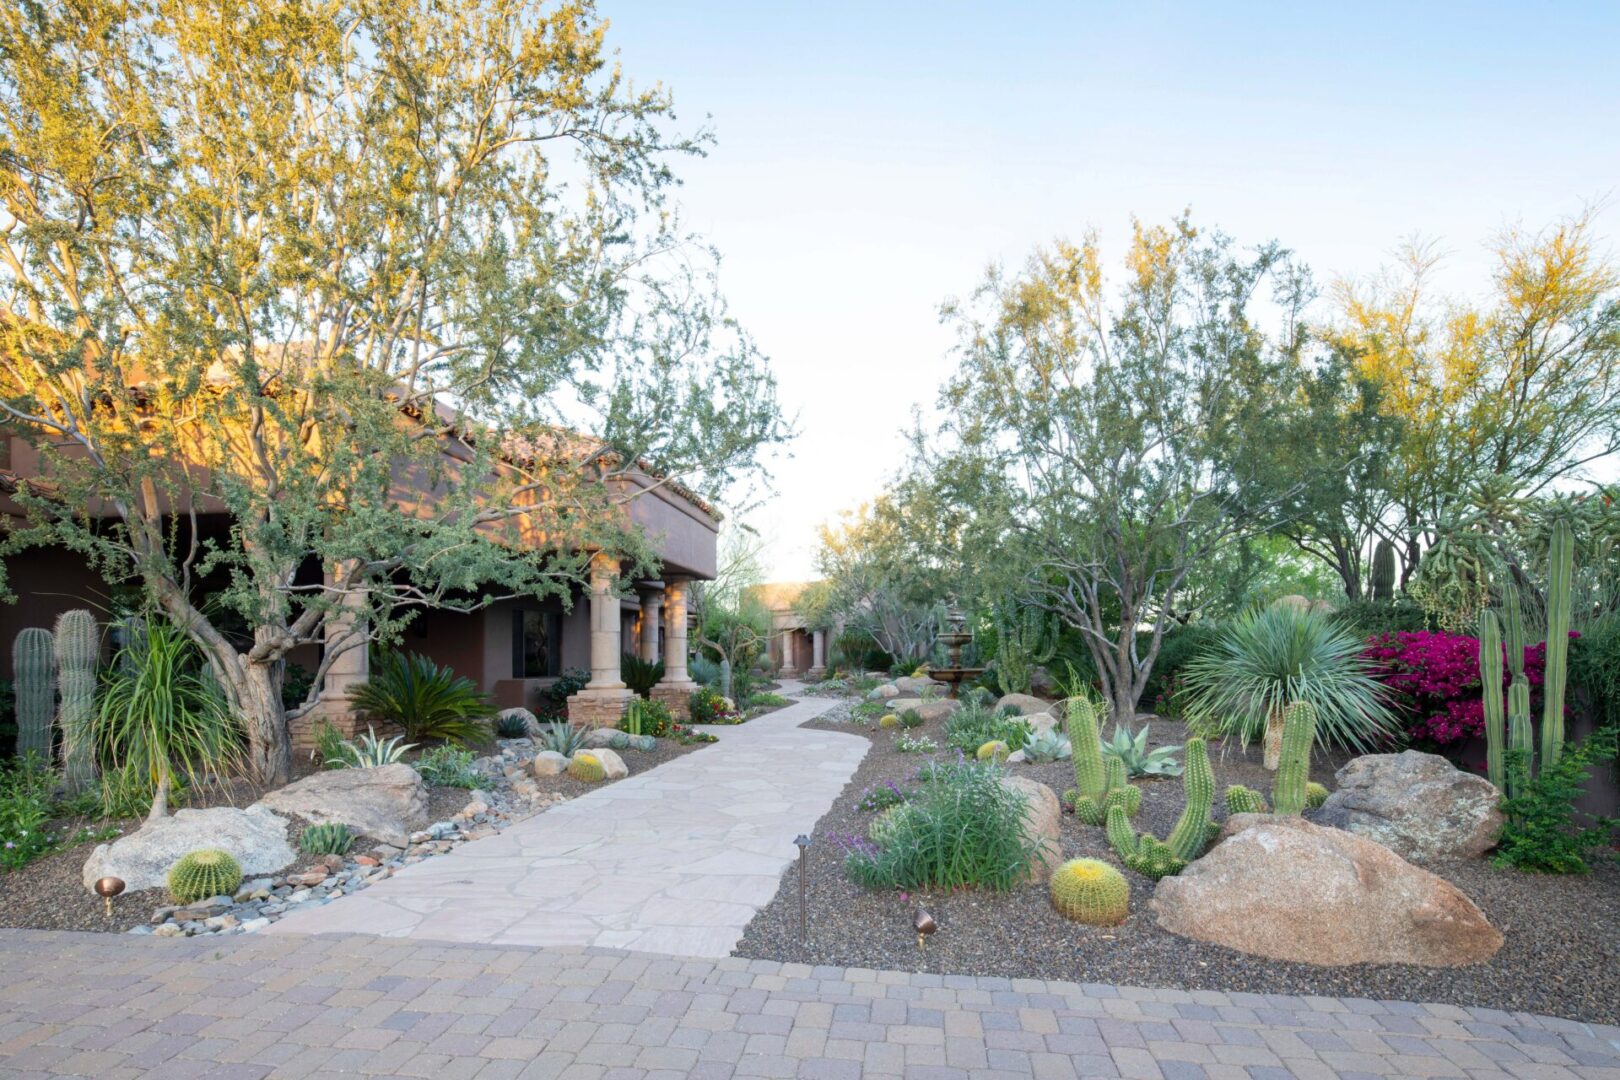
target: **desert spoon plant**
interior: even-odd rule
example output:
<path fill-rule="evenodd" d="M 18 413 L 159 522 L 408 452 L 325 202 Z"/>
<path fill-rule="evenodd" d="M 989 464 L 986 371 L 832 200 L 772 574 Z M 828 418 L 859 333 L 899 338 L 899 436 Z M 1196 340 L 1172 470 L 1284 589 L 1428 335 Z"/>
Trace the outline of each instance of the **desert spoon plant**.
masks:
<path fill-rule="evenodd" d="M 70 794 L 76 794 L 92 788 L 96 780 L 94 734 L 97 667 L 101 651 L 100 628 L 93 614 L 85 610 L 71 610 L 58 617 L 54 635 L 54 647 L 60 690 L 59 725 L 62 731 L 65 784 Z"/>

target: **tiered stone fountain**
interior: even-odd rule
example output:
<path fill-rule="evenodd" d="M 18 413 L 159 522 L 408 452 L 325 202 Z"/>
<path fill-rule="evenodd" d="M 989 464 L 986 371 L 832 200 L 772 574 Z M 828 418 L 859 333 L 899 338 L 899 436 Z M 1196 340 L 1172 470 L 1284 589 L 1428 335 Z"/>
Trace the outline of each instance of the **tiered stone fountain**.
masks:
<path fill-rule="evenodd" d="M 947 630 L 936 639 L 947 648 L 948 667 L 929 667 L 929 673 L 932 678 L 949 686 L 948 697 L 957 698 L 961 682 L 972 680 L 984 672 L 985 668 L 970 668 L 962 666 L 962 649 L 973 640 L 971 633 L 966 630 L 966 616 L 952 603 L 946 615 Z"/>

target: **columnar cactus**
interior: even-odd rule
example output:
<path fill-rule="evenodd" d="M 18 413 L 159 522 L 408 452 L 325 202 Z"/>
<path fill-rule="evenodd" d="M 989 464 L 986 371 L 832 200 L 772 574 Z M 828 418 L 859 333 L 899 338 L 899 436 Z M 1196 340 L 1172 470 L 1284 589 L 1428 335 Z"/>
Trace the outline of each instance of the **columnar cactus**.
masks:
<path fill-rule="evenodd" d="M 1311 749 L 1315 738 L 1316 713 L 1313 705 L 1306 701 L 1295 701 L 1285 709 L 1281 752 L 1272 801 L 1277 814 L 1285 816 L 1298 816 L 1307 805 L 1306 785 L 1309 779 Z"/>
<path fill-rule="evenodd" d="M 1195 737 L 1188 740 L 1185 747 L 1185 765 L 1182 778 L 1186 804 L 1182 813 L 1167 840 L 1167 845 L 1174 856 L 1184 864 L 1198 858 L 1207 846 L 1215 788 L 1214 776 L 1204 739 Z"/>
<path fill-rule="evenodd" d="M 56 677 L 52 632 L 46 629 L 31 627 L 19 632 L 14 642 L 13 656 L 15 708 L 18 726 L 16 749 L 19 758 L 34 753 L 41 761 L 50 762 L 52 755 L 52 724 L 56 702 Z"/>
<path fill-rule="evenodd" d="M 1480 615 L 1479 656 L 1484 718 L 1483 723 L 1487 749 L 1487 779 L 1500 790 L 1506 791 L 1505 766 L 1505 752 L 1507 730 L 1501 626 L 1496 612 L 1486 608 Z"/>
<path fill-rule="evenodd" d="M 1375 546 L 1371 570 L 1369 588 L 1371 599 L 1380 602 L 1389 602 L 1393 600 L 1395 579 L 1395 554 L 1393 546 L 1387 539 L 1380 539 Z"/>
<path fill-rule="evenodd" d="M 1242 785 L 1230 785 L 1225 792 L 1225 800 L 1228 812 L 1232 815 L 1247 813 L 1254 814 L 1265 814 L 1270 812 L 1270 807 L 1261 793 Z"/>
<path fill-rule="evenodd" d="M 216 849 L 201 849 L 184 855 L 173 865 L 167 877 L 168 891 L 177 903 L 188 904 L 216 896 L 232 896 L 242 883 L 242 874 L 239 864 L 229 853 Z"/>
<path fill-rule="evenodd" d="M 1109 808 L 1118 805 L 1128 818 L 1140 811 L 1142 790 L 1128 783 L 1123 763 L 1117 758 L 1103 755 L 1095 708 L 1082 698 L 1070 699 L 1066 726 L 1074 762 L 1077 787 L 1064 794 L 1064 801 L 1073 807 L 1076 817 L 1088 825 L 1104 825 Z"/>
<path fill-rule="evenodd" d="M 1089 925 L 1111 926 L 1121 924 L 1129 914 L 1129 887 L 1123 875 L 1110 865 L 1098 859 L 1080 858 L 1065 862 L 1053 875 L 1050 886 L 1050 894 L 1054 908 L 1065 917 Z"/>
<path fill-rule="evenodd" d="M 1522 756 L 1524 768 L 1527 773 L 1532 768 L 1534 753 L 1533 729 L 1530 712 L 1529 684 L 1524 668 L 1525 640 L 1522 609 L 1516 586 L 1509 582 L 1502 590 L 1503 608 L 1506 621 L 1505 638 L 1508 665 L 1512 675 L 1506 701 L 1508 725 L 1508 749 L 1516 751 Z"/>
<path fill-rule="evenodd" d="M 1544 703 L 1541 737 L 1541 768 L 1555 765 L 1562 755 L 1564 739 L 1564 710 L 1571 608 L 1574 538 L 1568 522 L 1560 521 L 1553 528 L 1549 551 L 1549 579 L 1547 593 L 1547 627 L 1545 671 L 1543 687 Z"/>
<path fill-rule="evenodd" d="M 100 628 L 94 616 L 87 610 L 73 610 L 64 613 L 57 619 L 54 635 L 54 648 L 60 687 L 58 722 L 63 734 L 63 751 L 66 784 L 69 792 L 80 792 L 93 785 L 96 777 L 93 731 L 98 662 L 101 649 Z"/>

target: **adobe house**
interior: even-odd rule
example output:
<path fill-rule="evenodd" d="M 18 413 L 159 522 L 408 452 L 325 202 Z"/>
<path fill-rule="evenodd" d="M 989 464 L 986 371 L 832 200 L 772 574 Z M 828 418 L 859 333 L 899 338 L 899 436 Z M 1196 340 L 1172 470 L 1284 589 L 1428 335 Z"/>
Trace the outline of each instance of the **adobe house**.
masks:
<path fill-rule="evenodd" d="M 632 470 L 622 483 L 636 486 L 625 505 L 630 520 L 644 531 L 660 565 L 659 578 L 620 583 L 618 562 L 601 554 L 592 563 L 589 583 L 575 589 L 566 606 L 562 600 L 505 599 L 473 612 L 430 610 L 420 613 L 406 632 L 400 648 L 422 654 L 473 680 L 497 707 L 532 707 L 566 669 L 589 669 L 590 683 L 568 701 L 569 718 L 576 723 L 617 725 L 632 694 L 620 678 L 622 653 L 665 662 L 665 675 L 653 694 L 683 718 L 696 685 L 687 674 L 688 639 L 687 588 L 692 581 L 713 579 L 716 571 L 719 513 L 679 486 Z M 104 613 L 115 606 L 114 590 L 74 552 L 58 547 L 34 547 L 7 558 L 7 573 L 17 601 L 0 605 L 0 674 L 11 677 L 11 643 L 25 626 L 49 627 L 60 613 L 78 607 Z M 312 724 L 324 717 L 347 736 L 358 724 L 347 706 L 347 690 L 368 678 L 369 650 L 357 646 L 340 655 L 329 670 L 318 712 L 290 722 L 294 751 L 312 745 Z M 37 452 L 21 437 L 0 431 L 0 516 L 19 521 L 24 512 L 13 497 L 19 485 L 40 475 Z M 222 510 L 198 506 L 198 531 L 224 540 L 229 534 L 229 518 Z M 306 645 L 288 659 L 313 672 L 321 660 L 318 647 Z M 312 558 L 301 573 L 319 581 L 324 569 Z M 219 584 L 203 580 L 196 587 L 205 593 Z"/>
<path fill-rule="evenodd" d="M 749 589 L 750 594 L 759 600 L 770 615 L 771 625 L 768 653 L 771 660 L 777 664 L 779 673 L 785 677 L 817 680 L 826 677 L 827 629 L 811 627 L 795 605 L 812 582 L 783 582 L 758 585 Z"/>

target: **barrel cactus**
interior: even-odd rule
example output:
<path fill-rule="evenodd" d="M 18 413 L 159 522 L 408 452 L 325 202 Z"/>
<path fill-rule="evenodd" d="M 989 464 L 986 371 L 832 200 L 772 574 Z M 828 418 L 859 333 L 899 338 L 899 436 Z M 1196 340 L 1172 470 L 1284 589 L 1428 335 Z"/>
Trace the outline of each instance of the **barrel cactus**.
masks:
<path fill-rule="evenodd" d="M 657 744 L 655 737 L 648 735 L 635 736 L 634 743 L 635 749 L 644 752 L 652 752 L 656 750 Z"/>
<path fill-rule="evenodd" d="M 96 782 L 96 768 L 93 741 L 97 668 L 101 650 L 100 628 L 93 614 L 85 610 L 71 610 L 60 615 L 55 623 L 54 648 L 60 691 L 58 723 L 62 731 L 65 780 L 69 792 L 83 792 Z"/>
<path fill-rule="evenodd" d="M 345 855 L 354 842 L 354 836 L 348 826 L 341 823 L 329 822 L 307 826 L 300 835 L 299 842 L 300 850 L 309 855 Z"/>
<path fill-rule="evenodd" d="M 1310 756 L 1316 733 L 1316 708 L 1308 701 L 1295 701 L 1288 706 L 1284 713 L 1282 744 L 1273 795 L 1273 804 L 1278 815 L 1297 816 L 1307 807 L 1306 786 L 1309 780 Z"/>
<path fill-rule="evenodd" d="M 885 729 L 890 729 L 900 726 L 901 720 L 900 716 L 892 711 L 882 716 L 879 721 L 879 727 Z"/>
<path fill-rule="evenodd" d="M 569 776 L 579 781 L 587 783 L 595 783 L 604 780 L 606 775 L 605 768 L 599 759 L 588 753 L 581 752 L 575 754 L 571 760 L 567 770 Z"/>
<path fill-rule="evenodd" d="M 981 745 L 976 752 L 975 757 L 980 761 L 993 761 L 997 763 L 1004 762 L 1011 752 L 1006 742 L 999 740 L 990 740 Z"/>
<path fill-rule="evenodd" d="M 1054 908 L 1066 918 L 1090 925 L 1109 926 L 1121 924 L 1129 914 L 1129 887 L 1123 875 L 1109 864 L 1094 858 L 1080 858 L 1065 862 L 1053 875 L 1050 885 L 1050 894 Z"/>
<path fill-rule="evenodd" d="M 19 632 L 13 645 L 15 710 L 18 727 L 16 753 L 19 758 L 32 754 L 47 762 L 53 757 L 52 722 L 56 707 L 56 677 L 53 634 L 44 628 L 30 627 Z"/>
<path fill-rule="evenodd" d="M 1225 801 L 1229 814 L 1265 814 L 1270 812 L 1270 807 L 1261 793 L 1242 785 L 1230 785 L 1225 792 Z"/>
<path fill-rule="evenodd" d="M 179 904 L 188 904 L 216 896 L 232 896 L 242 883 L 242 872 L 237 860 L 228 853 L 218 849 L 201 849 L 182 856 L 168 872 L 167 885 L 172 898 Z"/>

